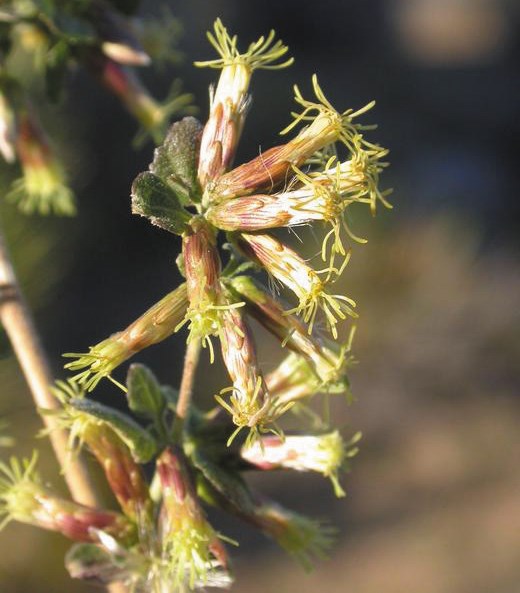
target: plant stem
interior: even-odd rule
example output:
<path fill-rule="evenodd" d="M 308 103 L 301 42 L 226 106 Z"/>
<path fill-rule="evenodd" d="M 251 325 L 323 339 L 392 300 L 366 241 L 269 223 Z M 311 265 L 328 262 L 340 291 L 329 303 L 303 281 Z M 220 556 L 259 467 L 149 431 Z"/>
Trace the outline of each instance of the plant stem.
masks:
<path fill-rule="evenodd" d="M 200 354 L 201 344 L 199 339 L 193 339 L 188 342 L 185 356 L 183 372 L 179 393 L 179 398 L 177 403 L 176 412 L 177 417 L 181 422 L 184 421 L 187 415 L 192 395 L 195 376 Z"/>
<path fill-rule="evenodd" d="M 31 392 L 37 410 L 41 409 L 56 410 L 60 408 L 49 387 L 54 381 L 31 315 L 19 286 L 5 243 L 1 229 L 0 230 L 0 321 L 7 334 Z M 99 506 L 99 502 L 91 485 L 86 468 L 79 458 L 68 458 L 68 434 L 62 429 L 57 427 L 55 417 L 51 414 L 40 415 L 49 433 L 51 443 L 72 497 L 78 502 L 91 506 Z"/>

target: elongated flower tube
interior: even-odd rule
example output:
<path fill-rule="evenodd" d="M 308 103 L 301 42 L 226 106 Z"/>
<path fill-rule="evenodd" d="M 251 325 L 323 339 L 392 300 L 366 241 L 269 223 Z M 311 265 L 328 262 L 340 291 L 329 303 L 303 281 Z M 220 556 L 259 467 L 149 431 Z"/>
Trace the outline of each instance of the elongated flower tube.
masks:
<path fill-rule="evenodd" d="M 35 118 L 34 114 L 24 108 L 19 111 L 16 141 L 16 152 L 22 168 L 23 177 L 14 182 L 7 199 L 18 204 L 22 211 L 29 213 L 39 212 L 41 214 L 53 213 L 68 216 L 75 214 L 75 207 L 73 194 L 66 184 L 65 174 L 62 166 L 52 149 L 43 130 Z"/>
<path fill-rule="evenodd" d="M 197 498 L 181 452 L 171 448 L 166 448 L 157 460 L 157 471 L 161 487 L 162 505 L 159 520 L 159 529 L 162 546 L 162 557 L 168 568 L 174 587 L 187 586 L 191 591 L 197 582 L 211 584 L 213 572 L 227 571 L 228 565 L 227 553 L 218 535 L 208 522 Z"/>
<path fill-rule="evenodd" d="M 63 356 L 78 359 L 64 366 L 73 371 L 82 371 L 74 377 L 80 383 L 89 391 L 93 390 L 102 378 L 106 377 L 114 381 L 110 375 L 115 368 L 141 350 L 162 341 L 174 333 L 178 325 L 184 318 L 188 305 L 187 288 L 185 282 L 154 305 L 124 330 L 116 333 L 96 345 L 91 347 L 88 353 L 68 353 Z"/>
<path fill-rule="evenodd" d="M 351 342 L 353 331 L 351 336 L 347 344 L 340 347 L 331 343 L 323 348 L 323 359 L 313 363 L 307 358 L 296 353 L 292 352 L 272 371 L 266 377 L 266 382 L 275 407 L 283 407 L 312 396 L 319 392 L 331 394 L 345 394 L 350 400 L 350 386 L 346 370 L 354 363 L 351 354 Z"/>
<path fill-rule="evenodd" d="M 186 277 L 189 306 L 184 320 L 178 325 L 177 329 L 189 322 L 189 334 L 188 341 L 196 339 L 201 341 L 202 345 L 210 348 L 210 357 L 213 362 L 214 354 L 211 337 L 220 335 L 222 328 L 222 311 L 225 307 L 220 280 L 221 266 L 220 258 L 216 246 L 215 233 L 203 218 L 199 217 L 192 219 L 190 229 L 183 236 L 183 253 L 184 269 Z"/>
<path fill-rule="evenodd" d="M 254 342 L 250 330 L 243 317 L 241 309 L 235 308 L 222 312 L 222 324 L 221 345 L 224 362 L 233 383 L 233 387 L 222 391 L 217 399 L 232 415 L 234 423 L 240 428 L 245 426 L 253 428 L 264 423 L 267 416 L 270 420 L 270 400 L 263 377 L 257 362 Z M 228 402 L 221 396 L 227 391 L 232 391 Z"/>
<path fill-rule="evenodd" d="M 281 344 L 294 352 L 303 356 L 312 364 L 316 375 L 324 384 L 328 384 L 334 376 L 338 375 L 338 356 L 334 354 L 332 347 L 328 348 L 324 340 L 309 334 L 308 329 L 297 317 L 285 311 L 279 299 L 275 298 L 250 277 L 242 275 L 229 279 L 229 285 L 236 291 L 237 297 L 246 302 L 246 312 L 253 316 L 264 327 L 280 340 Z"/>
<path fill-rule="evenodd" d="M 303 112 L 295 116 L 295 121 L 282 131 L 284 135 L 300 122 L 311 122 L 291 140 L 285 144 L 269 149 L 250 161 L 232 170 L 221 177 L 211 189 L 212 203 L 227 198 L 243 196 L 267 188 L 272 189 L 285 182 L 290 171 L 293 166 L 299 167 L 319 151 L 338 142 L 342 142 L 353 155 L 359 150 L 359 143 L 354 140 L 364 128 L 351 121 L 369 110 L 375 103 L 371 103 L 357 111 L 350 109 L 341 113 L 335 110 L 325 96 L 318 83 L 316 75 L 312 79 L 314 89 L 318 102 L 304 100 L 297 86 L 295 89 L 295 99 L 303 108 Z M 380 150 L 382 148 L 363 142 L 372 148 Z"/>
<path fill-rule="evenodd" d="M 91 72 L 102 85 L 119 99 L 131 115 L 139 121 L 144 131 L 149 134 L 158 144 L 162 139 L 168 122 L 173 113 L 183 110 L 191 101 L 192 97 L 188 94 L 178 94 L 176 87 L 172 87 L 172 96 L 167 99 L 164 104 L 154 99 L 143 84 L 135 71 L 107 57 L 100 52 L 93 50 L 89 57 L 88 64 Z"/>
<path fill-rule="evenodd" d="M 319 435 L 308 435 L 286 436 L 282 438 L 276 435 L 264 435 L 255 441 L 247 444 L 240 450 L 241 457 L 253 465 L 264 470 L 287 468 L 302 472 L 312 471 L 320 473 L 331 480 L 336 496 L 340 497 L 346 495 L 339 482 L 338 474 L 346 458 L 346 446 L 338 430 L 327 434 Z"/>
<path fill-rule="evenodd" d="M 243 515 L 244 519 L 259 527 L 265 534 L 271 537 L 287 552 L 300 562 L 306 570 L 311 570 L 313 558 L 324 558 L 334 542 L 335 529 L 328 525 L 290 510 L 272 501 L 265 499 L 260 502 L 249 516 Z"/>
<path fill-rule="evenodd" d="M 353 309 L 355 305 L 354 300 L 342 295 L 331 295 L 326 290 L 326 283 L 321 280 L 317 272 L 312 268 L 293 250 L 272 236 L 264 234 L 241 233 L 237 241 L 240 249 L 249 257 L 263 266 L 270 275 L 293 291 L 299 300 L 298 307 L 287 312 L 294 312 L 302 315 L 303 320 L 308 324 L 308 332 L 311 333 L 319 309 L 325 314 L 326 321 L 333 336 L 337 337 L 337 326 L 338 319 L 343 320 L 348 315 L 355 317 L 357 316 Z"/>
<path fill-rule="evenodd" d="M 114 512 L 95 509 L 57 497 L 48 489 L 43 486 L 35 469 L 36 459 L 35 455 L 31 460 L 20 461 L 12 457 L 10 464 L 0 463 L 0 516 L 5 515 L 0 527 L 4 527 L 9 521 L 13 520 L 37 526 L 44 529 L 59 532 L 71 539 L 78 541 L 96 541 L 91 529 L 98 529 L 110 534 L 120 541 L 132 539 L 134 534 L 133 526 L 124 516 Z"/>
<path fill-rule="evenodd" d="M 355 202 L 372 202 L 371 195 L 373 182 L 371 176 L 376 173 L 364 170 L 358 162 L 352 160 L 334 165 L 334 156 L 324 171 L 307 174 L 294 168 L 297 182 L 292 184 L 292 189 L 271 194 L 256 194 L 223 200 L 211 205 L 205 216 L 217 227 L 227 231 L 258 231 L 271 228 L 295 226 L 315 221 L 336 222 L 347 206 Z"/>
<path fill-rule="evenodd" d="M 376 161 L 387 153 L 382 150 L 371 156 L 365 151 L 360 150 L 354 159 L 337 164 L 335 157 L 330 158 L 323 171 L 307 174 L 293 166 L 294 178 L 288 189 L 272 194 L 256 194 L 219 201 L 209 207 L 205 217 L 218 228 L 228 231 L 259 231 L 272 228 L 297 226 L 317 221 L 322 221 L 331 224 L 331 230 L 326 234 L 322 244 L 322 259 L 329 263 L 329 274 L 340 275 L 348 260 L 347 253 L 341 237 L 342 229 L 350 237 L 359 242 L 366 242 L 352 234 L 344 218 L 346 208 L 355 203 L 368 203 L 373 211 L 378 198 L 387 206 L 389 205 L 377 187 L 377 177 L 383 166 Z M 338 269 L 335 264 L 337 256 L 343 256 L 343 263 Z"/>
<path fill-rule="evenodd" d="M 84 398 L 84 393 L 74 381 L 67 382 L 57 381 L 52 391 L 62 406 L 57 412 L 46 412 L 55 416 L 57 425 L 69 432 L 69 448 L 71 455 L 85 444 L 103 469 L 108 483 L 123 512 L 133 520 L 142 524 L 151 518 L 151 502 L 147 482 L 141 466 L 135 460 L 127 444 L 123 441 L 110 424 L 78 408 L 74 403 Z"/>
<path fill-rule="evenodd" d="M 208 39 L 220 56 L 220 59 L 202 62 L 195 62 L 195 66 L 206 66 L 222 69 L 216 90 L 210 89 L 210 114 L 202 135 L 198 176 L 203 186 L 217 178 L 231 166 L 242 130 L 249 102 L 247 94 L 252 73 L 257 69 L 279 69 L 289 66 L 293 61 L 292 57 L 282 62 L 276 62 L 285 55 L 288 49 L 281 41 L 274 42 L 275 32 L 271 31 L 267 37 L 262 37 L 250 44 L 246 52 L 241 54 L 237 48 L 237 38 L 229 35 L 221 20 L 217 19 L 214 26 L 214 33 L 208 32 Z"/>

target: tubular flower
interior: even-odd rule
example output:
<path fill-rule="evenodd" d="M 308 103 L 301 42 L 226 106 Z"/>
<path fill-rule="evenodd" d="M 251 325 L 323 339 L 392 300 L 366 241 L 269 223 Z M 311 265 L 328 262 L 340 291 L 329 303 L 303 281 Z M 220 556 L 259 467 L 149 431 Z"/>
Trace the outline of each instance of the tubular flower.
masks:
<path fill-rule="evenodd" d="M 293 62 L 292 58 L 276 63 L 289 49 L 279 41 L 273 43 L 275 34 L 272 30 L 267 37 L 261 37 L 249 46 L 248 50 L 242 54 L 237 50 L 237 37 L 230 36 L 219 18 L 214 24 L 214 33 L 208 32 L 208 39 L 220 56 L 220 59 L 207 61 L 195 62 L 195 66 L 206 66 L 222 69 L 216 90 L 210 88 L 210 114 L 202 136 L 198 173 L 200 182 L 204 186 L 221 175 L 231 166 L 243 126 L 249 102 L 248 90 L 252 73 L 255 69 L 280 69 L 288 66 Z"/>
<path fill-rule="evenodd" d="M 338 474 L 345 460 L 347 451 L 344 441 L 337 430 L 327 434 L 319 435 L 288 436 L 281 438 L 276 435 L 264 435 L 254 442 L 248 444 L 241 449 L 241 457 L 258 468 L 267 470 L 279 468 L 288 468 L 302 472 L 313 471 L 331 479 L 337 497 L 346 495 L 339 483 Z"/>
<path fill-rule="evenodd" d="M 265 423 L 265 416 L 269 417 L 271 412 L 269 396 L 265 383 L 257 362 L 253 338 L 240 309 L 228 309 L 223 314 L 223 329 L 221 339 L 222 354 L 225 365 L 233 382 L 233 386 L 222 391 L 217 400 L 232 414 L 233 420 L 239 431 L 244 425 L 252 428 Z M 222 395 L 231 390 L 229 402 L 225 401 Z"/>
<path fill-rule="evenodd" d="M 158 144 L 162 139 L 170 118 L 174 113 L 185 112 L 192 99 L 190 94 L 180 94 L 178 85 L 174 84 L 169 96 L 163 104 L 157 101 L 148 91 L 135 71 L 108 57 L 99 51 L 93 50 L 88 57 L 88 66 L 95 78 L 109 91 L 118 98 L 127 110 L 142 125 L 142 132 L 138 134 L 136 141 L 139 141 L 148 133 Z"/>
<path fill-rule="evenodd" d="M 106 377 L 115 382 L 110 375 L 112 371 L 135 354 L 152 345 L 160 342 L 172 335 L 185 315 L 188 305 L 187 288 L 185 282 L 153 306 L 124 330 L 116 333 L 91 348 L 88 353 L 69 353 L 64 356 L 78 359 L 65 365 L 65 368 L 75 371 L 82 371 L 74 378 L 89 391 L 93 390 L 102 378 Z"/>
<path fill-rule="evenodd" d="M 300 319 L 291 314 L 287 314 L 279 300 L 275 298 L 252 279 L 247 276 L 236 276 L 229 281 L 230 285 L 237 293 L 238 297 L 244 300 L 246 304 L 246 312 L 252 316 L 271 333 L 280 340 L 281 345 L 304 357 L 311 364 L 316 376 L 322 381 L 323 385 L 329 385 L 336 380 L 340 373 L 340 369 L 344 366 L 343 355 L 334 353 L 338 349 L 315 334 L 309 334 L 308 328 L 302 323 Z"/>
<path fill-rule="evenodd" d="M 308 570 L 312 568 L 313 557 L 324 558 L 334 541 L 335 529 L 317 520 L 312 519 L 283 507 L 275 502 L 265 500 L 257 506 L 251 515 L 245 519 L 256 525 L 272 538 L 287 552 L 293 556 Z"/>
<path fill-rule="evenodd" d="M 299 305 L 290 311 L 302 315 L 303 320 L 309 324 L 309 333 L 311 333 L 319 309 L 323 311 L 332 334 L 336 339 L 337 335 L 336 326 L 339 320 L 345 320 L 347 315 L 358 317 L 353 310 L 355 302 L 351 299 L 343 295 L 331 295 L 326 290 L 326 283 L 320 278 L 318 273 L 313 269 L 293 250 L 285 245 L 277 239 L 269 235 L 260 234 L 242 233 L 239 239 L 239 247 L 249 257 L 257 261 L 270 275 L 293 291 L 299 300 Z"/>
<path fill-rule="evenodd" d="M 210 350 L 210 357 L 213 362 L 214 355 L 211 336 L 220 335 L 222 328 L 222 312 L 225 308 L 223 300 L 222 288 L 220 282 L 221 264 L 215 241 L 215 233 L 203 218 L 195 218 L 191 223 L 191 228 L 183 237 L 183 247 L 184 269 L 187 281 L 187 289 L 189 305 L 185 318 L 177 327 L 179 328 L 188 322 L 190 333 L 187 341 L 195 339 L 200 340 L 203 346 L 208 346 Z"/>
<path fill-rule="evenodd" d="M 9 465 L 0 462 L 0 515 L 5 515 L 0 527 L 4 527 L 9 521 L 14 520 L 61 533 L 71 539 L 78 541 L 94 541 L 92 529 L 102 530 L 123 541 L 133 534 L 133 527 L 127 519 L 118 513 L 95 509 L 59 498 L 42 485 L 35 468 L 37 458 L 35 454 L 32 459 L 20 461 L 12 457 Z"/>
<path fill-rule="evenodd" d="M 23 175 L 20 179 L 15 181 L 7 198 L 12 201 L 18 203 L 21 209 L 28 213 L 48 214 L 52 211 L 59 215 L 72 216 L 75 212 L 75 207 L 73 194 L 66 184 L 65 174 L 61 164 L 52 150 L 43 130 L 31 112 L 25 108 L 18 113 L 17 122 L 17 130 L 15 143 L 16 151 L 22 170 Z"/>
<path fill-rule="evenodd" d="M 108 483 L 121 508 L 125 514 L 135 521 L 148 519 L 151 502 L 145 477 L 142 468 L 134 459 L 128 446 L 117 433 L 109 422 L 103 420 L 74 405 L 83 399 L 84 394 L 74 382 L 65 383 L 58 380 L 52 390 L 62 407 L 56 412 L 46 412 L 55 415 L 58 425 L 69 432 L 69 450 L 72 454 L 85 444 L 103 469 Z"/>
<path fill-rule="evenodd" d="M 159 525 L 163 559 L 169 567 L 171 582 L 176 586 L 186 583 L 191 591 L 196 583 L 209 584 L 212 580 L 212 572 L 227 571 L 228 565 L 227 553 L 218 535 L 207 521 L 195 493 L 180 453 L 170 449 L 165 449 L 157 461 L 157 468 L 162 494 L 162 504 Z"/>
<path fill-rule="evenodd" d="M 342 113 L 336 111 L 326 98 L 314 74 L 312 81 L 318 103 L 304 100 L 299 89 L 295 86 L 295 101 L 304 108 L 301 114 L 297 114 L 294 121 L 282 131 L 282 135 L 288 132 L 301 122 L 310 122 L 293 139 L 284 144 L 270 149 L 244 164 L 223 175 L 210 189 L 213 201 L 248 195 L 263 188 L 274 188 L 285 181 L 293 166 L 300 167 L 317 153 L 339 142 L 345 146 L 354 157 L 365 146 L 371 150 L 382 151 L 381 147 L 368 143 L 363 138 L 361 148 L 359 139 L 364 126 L 352 123 L 354 119 L 372 108 L 373 102 L 356 111 L 349 109 Z"/>

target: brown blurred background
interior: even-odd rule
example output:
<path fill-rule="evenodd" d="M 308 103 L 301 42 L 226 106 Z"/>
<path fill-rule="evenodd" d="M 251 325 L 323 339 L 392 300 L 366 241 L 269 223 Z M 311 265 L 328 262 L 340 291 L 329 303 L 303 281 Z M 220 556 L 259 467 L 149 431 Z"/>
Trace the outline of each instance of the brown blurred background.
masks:
<path fill-rule="evenodd" d="M 216 516 L 216 522 L 226 534 L 243 542 L 235 554 L 236 592 L 421 593 L 520 593 L 520 440 L 519 433 L 520 285 L 518 242 L 519 169 L 513 143 L 520 133 L 519 34 L 520 7 L 515 0 L 324 0 L 320 2 L 259 0 L 181 0 L 167 4 L 184 23 L 183 64 L 144 74 L 155 94 L 163 97 L 173 77 L 182 77 L 206 117 L 208 86 L 215 72 L 193 70 L 191 61 L 213 56 L 204 35 L 218 15 L 245 44 L 274 27 L 297 60 L 291 71 L 257 73 L 253 85 L 254 102 L 246 124 L 239 161 L 276 142 L 277 133 L 289 122 L 293 81 L 310 93 L 310 75 L 316 71 L 330 101 L 339 107 L 357 107 L 376 97 L 378 105 L 365 119 L 380 125 L 372 137 L 391 150 L 391 167 L 383 178 L 385 187 L 394 187 L 393 211 L 380 210 L 375 220 L 360 213 L 353 227 L 370 241 L 356 248 L 341 288 L 357 300 L 361 316 L 354 347 L 359 363 L 351 375 L 356 402 L 347 408 L 342 401 L 332 401 L 334 420 L 348 433 L 363 431 L 362 449 L 345 481 L 348 497 L 336 501 L 328 484 L 317 478 L 291 474 L 253 477 L 256 485 L 294 509 L 333 521 L 340 533 L 332 554 L 309 575 L 256 533 Z M 56 374 L 63 377 L 61 352 L 80 351 L 126 325 L 176 284 L 177 240 L 129 214 L 130 181 L 151 161 L 152 146 L 133 151 L 134 122 L 83 73 L 72 76 L 67 103 L 44 114 L 72 172 L 81 210 L 75 220 L 26 220 L 10 207 L 2 205 L 1 217 Z M 0 591 L 7 593 L 94 591 L 92 587 L 68 579 L 61 562 L 67 543 L 58 536 L 11 524 L 0 535 Z M 0 337 L 0 416 L 8 421 L 19 451 L 27 453 L 45 443 L 32 438 L 40 426 L 4 336 Z M 137 359 L 151 365 L 163 382 L 179 382 L 182 336 L 147 351 Z M 212 383 L 197 382 L 200 398 L 208 397 L 226 383 L 219 367 L 211 371 Z M 42 471 L 54 485 L 60 485 L 53 459 L 44 455 Z M 269 342 L 260 347 L 263 364 L 275 364 Z M 142 12 L 160 14 L 160 2 L 143 2 Z M 317 239 L 304 235 L 309 256 L 317 251 Z M 114 403 L 121 396 L 107 385 L 103 397 Z"/>

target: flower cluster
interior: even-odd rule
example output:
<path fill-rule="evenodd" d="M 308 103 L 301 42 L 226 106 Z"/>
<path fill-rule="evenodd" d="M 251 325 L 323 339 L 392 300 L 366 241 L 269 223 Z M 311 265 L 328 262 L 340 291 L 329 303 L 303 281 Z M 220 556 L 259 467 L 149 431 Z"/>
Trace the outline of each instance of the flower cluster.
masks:
<path fill-rule="evenodd" d="M 350 394 L 347 372 L 353 361 L 351 350 L 354 326 L 343 334 L 340 323 L 356 316 L 354 300 L 333 290 L 350 257 L 349 241 L 357 241 L 347 222 L 347 212 L 356 203 L 375 211 L 378 202 L 388 205 L 378 185 L 386 150 L 364 138 L 368 129 L 357 121 L 373 104 L 354 110 L 337 111 L 325 96 L 315 75 L 312 80 L 314 98 L 309 100 L 295 87 L 298 112 L 283 134 L 293 133 L 287 141 L 236 167 L 232 165 L 250 104 L 249 85 L 254 70 L 288 67 L 287 47 L 270 33 L 241 52 L 219 19 L 208 37 L 220 57 L 196 64 L 222 70 L 217 86 L 210 90 L 209 118 L 204 126 L 191 116 L 173 124 L 148 169 L 136 178 L 132 187 L 132 211 L 182 239 L 182 253 L 176 262 L 185 281 L 127 327 L 73 358 L 65 367 L 76 373 L 69 383 L 57 383 L 54 391 L 62 407 L 52 412 L 58 426 L 69 431 L 71 453 L 84 446 L 98 460 L 121 511 L 117 512 L 91 508 L 61 499 L 40 483 L 33 460 L 0 465 L 0 514 L 6 515 L 3 524 L 13 519 L 57 531 L 75 541 L 65 560 L 71 576 L 109 583 L 120 580 L 137 593 L 192 590 L 209 586 L 228 587 L 232 580 L 225 540 L 207 520 L 203 504 L 216 506 L 260 530 L 308 567 L 312 558 L 322 556 L 332 543 L 333 529 L 296 513 L 253 491 L 243 476 L 250 471 L 283 469 L 317 473 L 330 480 L 336 496 L 345 496 L 339 479 L 357 449 L 358 433 L 348 442 L 324 420 L 310 426 L 300 417 L 299 432 L 282 431 L 282 415 L 308 411 L 306 403 L 317 394 Z M 188 332 L 185 370 L 179 391 L 160 384 L 146 366 L 131 364 L 125 385 L 111 376 L 114 370 L 137 353 L 182 330 Z M 231 383 L 215 396 L 219 405 L 203 413 L 191 399 L 194 371 L 201 349 L 206 347 L 213 363 L 217 342 Z M 274 233 L 276 229 L 323 223 L 326 228 L 316 267 Z M 279 365 L 266 373 L 258 359 L 249 320 L 254 319 L 276 338 L 285 354 Z M 125 391 L 129 414 L 89 399 L 87 393 L 97 388 L 105 377 Z M 260 279 L 260 273 L 286 290 L 294 302 L 287 304 Z"/>
<path fill-rule="evenodd" d="M 389 206 L 378 184 L 387 151 L 365 139 L 365 131 L 373 128 L 356 122 L 373 104 L 354 110 L 337 111 L 327 99 L 315 76 L 311 79 L 315 98 L 309 101 L 295 86 L 295 99 L 300 109 L 284 132 L 285 136 L 301 125 L 301 129 L 285 143 L 269 149 L 250 161 L 233 168 L 233 162 L 250 102 L 248 88 L 254 70 L 286 68 L 293 60 L 287 57 L 287 47 L 274 39 L 274 32 L 252 44 L 243 54 L 238 50 L 236 37 L 231 37 L 219 19 L 209 37 L 220 58 L 195 64 L 222 70 L 217 86 L 210 90 L 209 119 L 203 127 L 193 118 L 186 118 L 172 126 L 163 145 L 157 149 L 150 170 L 138 176 L 132 187 L 132 210 L 166 230 L 182 236 L 180 269 L 187 282 L 160 303 L 169 302 L 170 313 L 160 325 L 151 322 L 151 310 L 128 328 L 96 346 L 66 366 L 82 372 L 76 377 L 90 388 L 139 349 L 156 342 L 187 325 L 189 341 L 208 347 L 214 360 L 213 338 L 220 340 L 222 357 L 233 384 L 215 397 L 230 414 L 238 430 L 247 426 L 253 436 L 268 430 L 277 430 L 277 419 L 297 401 L 319 392 L 340 392 L 349 389 L 344 372 L 350 360 L 350 346 L 338 343 L 340 321 L 357 316 L 353 299 L 333 291 L 333 284 L 343 272 L 350 256 L 347 240 L 356 239 L 346 221 L 346 211 L 354 204 L 366 204 L 373 213 L 378 202 Z M 321 269 L 316 270 L 304 257 L 269 231 L 273 228 L 288 228 L 322 221 L 327 227 L 321 249 Z M 247 317 L 252 316 L 278 338 L 291 353 L 274 372 L 265 376 L 258 362 Z M 292 292 L 297 302 L 287 306 L 246 272 L 251 269 L 264 270 L 269 278 Z M 227 258 L 219 249 L 219 234 L 226 233 Z M 318 330 L 323 321 L 330 331 L 331 339 Z M 180 290 L 185 301 L 180 307 Z"/>

